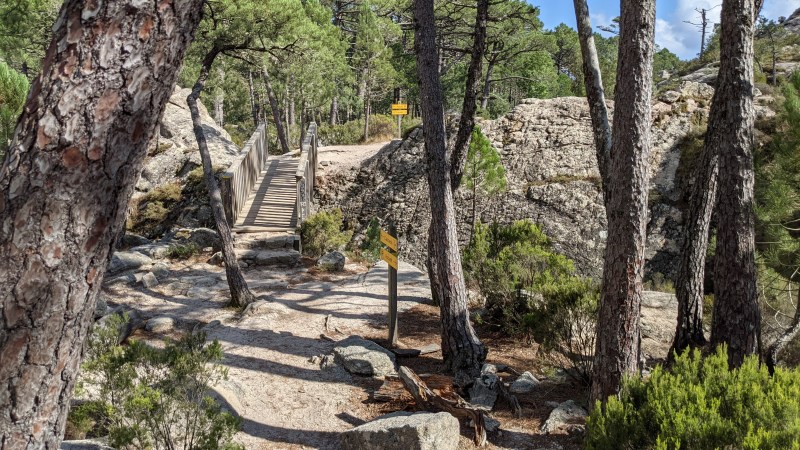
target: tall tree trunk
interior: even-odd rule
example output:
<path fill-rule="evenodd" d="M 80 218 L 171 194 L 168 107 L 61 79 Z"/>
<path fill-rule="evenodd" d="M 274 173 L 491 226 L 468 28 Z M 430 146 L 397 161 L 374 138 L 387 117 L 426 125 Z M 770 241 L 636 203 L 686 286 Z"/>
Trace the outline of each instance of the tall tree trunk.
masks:
<path fill-rule="evenodd" d="M 451 186 L 454 191 L 459 187 L 464 172 L 470 140 L 475 123 L 475 114 L 477 107 L 476 100 L 477 92 L 480 87 L 480 76 L 482 72 L 482 61 L 484 57 L 486 46 L 486 37 L 488 17 L 489 0 L 478 0 L 476 7 L 476 16 L 473 34 L 473 44 L 470 64 L 468 69 L 465 90 L 457 135 L 451 156 Z"/>
<path fill-rule="evenodd" d="M 334 96 L 331 102 L 329 117 L 329 125 L 336 125 L 338 122 L 338 96 Z"/>
<path fill-rule="evenodd" d="M 270 79 L 268 72 L 265 67 L 262 70 L 262 75 L 267 91 L 268 100 L 269 102 L 275 124 L 276 132 L 283 153 L 288 153 L 290 150 L 285 130 L 283 126 L 283 122 L 280 109 Z"/>
<path fill-rule="evenodd" d="M 461 385 L 470 384 L 479 373 L 486 356 L 486 348 L 479 340 L 469 320 L 467 305 L 467 293 L 462 270 L 450 178 L 449 162 L 447 156 L 442 90 L 439 75 L 433 0 L 415 0 L 414 7 L 417 72 L 423 107 L 424 133 L 429 191 L 433 211 L 429 237 L 431 250 L 428 255 L 429 265 L 435 272 L 431 281 L 437 291 L 440 304 L 442 331 L 442 349 L 446 368 L 456 373 L 456 382 Z"/>
<path fill-rule="evenodd" d="M 370 107 L 370 90 L 368 86 L 365 92 L 364 103 L 364 128 L 363 133 L 364 137 L 363 139 L 365 143 L 369 140 L 369 131 Z"/>
<path fill-rule="evenodd" d="M 296 125 L 295 103 L 295 100 L 293 96 L 289 98 L 288 102 L 289 107 L 288 118 L 288 125 L 291 126 Z"/>
<path fill-rule="evenodd" d="M 0 316 L 0 444 L 3 449 L 58 449 L 62 438 L 74 384 L 95 305 L 116 236 L 122 233 L 128 202 L 142 169 L 149 143 L 157 131 L 160 117 L 170 96 L 185 53 L 201 16 L 202 0 L 167 0 L 157 9 L 152 2 L 123 1 L 93 2 L 66 0 L 53 29 L 54 34 L 42 65 L 42 73 L 34 80 L 0 174 Z"/>
<path fill-rule="evenodd" d="M 216 91 L 214 101 L 214 109 L 215 117 L 214 117 L 216 124 L 220 127 L 224 127 L 225 122 L 224 119 L 224 100 L 225 96 L 224 89 L 221 85 Z M 224 69 L 218 67 L 218 71 L 220 78 L 221 83 L 224 83 L 225 75 Z"/>
<path fill-rule="evenodd" d="M 612 140 L 612 131 L 609 122 L 608 113 L 598 56 L 594 41 L 594 34 L 591 24 L 587 0 L 573 0 L 576 15 L 577 29 L 580 41 L 583 62 L 582 69 L 594 135 L 595 151 L 604 191 L 604 199 L 608 198 L 607 190 L 610 185 L 609 180 L 609 163 Z"/>
<path fill-rule="evenodd" d="M 604 401 L 611 395 L 618 394 L 624 375 L 638 372 L 640 351 L 640 308 L 648 207 L 648 201 L 652 74 L 652 61 L 654 42 L 655 0 L 622 0 L 621 5 L 617 82 L 615 98 L 614 125 L 606 204 L 608 235 L 604 257 L 603 283 L 597 334 L 593 384 L 591 393 L 593 401 Z"/>
<path fill-rule="evenodd" d="M 260 121 L 260 100 L 256 91 L 253 80 L 253 75 L 252 71 L 248 71 L 248 77 L 249 89 L 251 105 L 251 110 L 254 126 L 257 127 Z"/>
<path fill-rule="evenodd" d="M 231 295 L 230 306 L 242 307 L 254 301 L 255 297 L 249 289 L 241 271 L 234 249 L 230 226 L 227 221 L 220 191 L 215 175 L 197 103 L 199 97 L 205 85 L 210 70 L 216 57 L 223 49 L 214 49 L 204 58 L 200 74 L 189 95 L 187 101 L 191 114 L 194 133 L 197 141 L 203 167 L 204 177 L 209 196 L 209 201 L 214 217 L 216 226 L 222 242 L 222 250 L 226 271 L 226 275 Z"/>
<path fill-rule="evenodd" d="M 481 108 L 485 110 L 488 106 L 488 102 L 490 97 L 491 85 L 491 79 L 495 65 L 495 59 L 491 58 L 488 63 L 486 77 L 485 75 L 483 90 L 481 104 Z"/>
<path fill-rule="evenodd" d="M 710 225 L 717 191 L 719 128 L 724 117 L 724 105 L 718 104 L 716 92 L 711 108 L 711 115 L 704 147 L 695 169 L 695 179 L 687 213 L 684 241 L 682 245 L 678 274 L 676 280 L 676 295 L 678 303 L 678 312 L 676 332 L 668 357 L 670 361 L 687 348 L 703 347 L 706 342 L 703 325 L 703 314 L 704 282 Z"/>
<path fill-rule="evenodd" d="M 760 313 L 757 299 L 754 234 L 754 178 L 752 149 L 754 120 L 753 91 L 753 36 L 757 10 L 754 0 L 725 0 L 722 7 L 720 40 L 721 58 L 717 94 L 726 108 L 724 121 L 719 125 L 719 179 L 717 239 L 714 280 L 715 297 L 711 339 L 712 345 L 727 344 L 730 366 L 740 366 L 745 356 L 757 353 L 760 339 Z"/>

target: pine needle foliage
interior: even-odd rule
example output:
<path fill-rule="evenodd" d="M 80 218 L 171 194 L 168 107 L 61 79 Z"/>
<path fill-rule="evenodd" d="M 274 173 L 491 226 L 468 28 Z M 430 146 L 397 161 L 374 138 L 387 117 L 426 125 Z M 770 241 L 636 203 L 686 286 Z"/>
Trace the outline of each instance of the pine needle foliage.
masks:
<path fill-rule="evenodd" d="M 715 353 L 704 358 L 698 350 L 690 350 L 677 357 L 674 366 L 668 370 L 658 366 L 648 379 L 632 378 L 626 380 L 619 398 L 610 397 L 604 409 L 598 402 L 589 419 L 586 448 L 590 450 L 647 449 L 667 450 L 688 449 L 722 449 L 769 450 L 800 449 L 800 370 L 777 369 L 774 375 L 770 376 L 766 367 L 759 364 L 758 357 L 748 357 L 741 367 L 729 371 L 726 348 L 720 346 Z"/>
<path fill-rule="evenodd" d="M 4 62 L 0 60 L 0 163 L 3 160 L 13 135 L 17 120 L 21 112 L 25 102 L 29 87 L 28 81 L 26 77 L 13 69 Z"/>

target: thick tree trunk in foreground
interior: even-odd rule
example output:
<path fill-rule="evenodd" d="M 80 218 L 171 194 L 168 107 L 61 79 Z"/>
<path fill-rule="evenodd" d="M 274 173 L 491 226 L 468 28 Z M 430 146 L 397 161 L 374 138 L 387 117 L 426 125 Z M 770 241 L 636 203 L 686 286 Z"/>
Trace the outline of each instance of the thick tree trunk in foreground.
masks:
<path fill-rule="evenodd" d="M 754 230 L 754 209 L 753 130 L 755 117 L 753 102 L 753 37 L 757 10 L 754 0 L 724 0 L 721 13 L 721 61 L 717 95 L 726 109 L 725 118 L 719 125 L 721 129 L 708 131 L 719 134 L 719 192 L 717 202 L 717 241 L 714 280 L 715 299 L 711 338 L 712 345 L 728 344 L 729 365 L 736 367 L 742 364 L 744 356 L 757 353 L 760 339 L 760 313 L 757 299 Z"/>
<path fill-rule="evenodd" d="M 604 200 L 607 200 L 608 195 L 606 191 L 610 185 L 609 178 L 609 164 L 612 141 L 612 132 L 609 119 L 598 56 L 595 45 L 588 7 L 586 0 L 574 0 L 574 7 L 576 15 L 577 29 L 580 41 L 583 63 L 582 68 L 592 124 L 599 172 L 601 176 L 604 192 Z"/>
<path fill-rule="evenodd" d="M 281 116 L 281 112 L 273 89 L 270 80 L 269 75 L 266 69 L 262 69 L 262 76 L 267 89 L 267 93 L 268 99 L 273 116 L 273 121 L 275 122 L 276 132 L 283 153 L 288 153 L 290 150 L 286 134 Z"/>
<path fill-rule="evenodd" d="M 619 392 L 624 375 L 637 373 L 639 367 L 640 345 L 640 309 L 648 208 L 650 132 L 651 114 L 652 62 L 654 42 L 655 0 L 623 0 L 621 4 L 620 36 L 612 150 L 609 167 L 606 207 L 608 230 L 604 260 L 604 268 L 592 390 L 592 401 L 603 401 Z"/>
<path fill-rule="evenodd" d="M 473 46 L 470 64 L 468 70 L 465 91 L 457 136 L 451 156 L 451 180 L 453 192 L 460 186 L 467 158 L 468 150 L 475 122 L 476 103 L 477 91 L 480 87 L 480 76 L 482 72 L 482 61 L 485 55 L 489 0 L 478 0 L 477 2 L 473 41 Z"/>
<path fill-rule="evenodd" d="M 0 406 L 0 449 L 57 449 L 61 440 L 88 329 L 115 237 L 122 232 L 128 202 L 143 166 L 144 158 L 176 79 L 185 51 L 201 18 L 201 0 L 166 0 L 158 3 L 125 1 L 99 2 L 69 0 L 63 6 L 39 77 L 35 79 L 0 174 L 0 305 Z"/>
<path fill-rule="evenodd" d="M 230 306 L 242 307 L 254 301 L 255 297 L 249 289 L 241 271 L 234 249 L 230 226 L 227 221 L 220 191 L 215 175 L 197 104 L 198 99 L 203 89 L 212 65 L 220 50 L 215 49 L 204 59 L 200 74 L 187 100 L 193 123 L 193 130 L 197 141 L 203 167 L 204 177 L 209 196 L 209 202 L 214 216 L 216 227 L 222 242 L 222 251 L 225 264 L 226 275 L 231 295 Z"/>
<path fill-rule="evenodd" d="M 435 37 L 433 0 L 416 0 L 414 6 L 417 70 L 422 106 L 429 191 L 431 199 L 432 219 L 429 237 L 432 249 L 428 256 L 429 264 L 435 271 L 432 283 L 436 290 L 440 305 L 442 328 L 442 349 L 446 367 L 455 373 L 457 383 L 464 385 L 472 382 L 480 373 L 481 366 L 486 356 L 486 349 L 479 340 L 470 322 L 467 307 L 467 293 L 462 270 L 457 234 L 447 155 L 442 92 L 438 69 L 438 58 Z"/>

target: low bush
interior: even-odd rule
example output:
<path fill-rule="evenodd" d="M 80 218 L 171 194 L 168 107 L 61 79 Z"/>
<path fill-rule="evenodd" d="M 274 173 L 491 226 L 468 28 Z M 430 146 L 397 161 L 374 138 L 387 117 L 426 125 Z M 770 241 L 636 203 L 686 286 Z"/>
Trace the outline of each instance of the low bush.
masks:
<path fill-rule="evenodd" d="M 380 223 L 377 217 L 373 217 L 370 222 L 366 230 L 365 237 L 360 246 L 360 250 L 361 256 L 372 262 L 377 261 L 380 257 L 380 251 L 382 247 L 382 243 L 380 241 Z"/>
<path fill-rule="evenodd" d="M 97 397 L 84 408 L 78 408 L 71 413 L 71 421 L 83 426 L 92 421 L 102 421 L 96 426 L 108 431 L 110 445 L 117 448 L 177 449 L 227 449 L 242 448 L 231 441 L 240 426 L 240 420 L 229 413 L 222 411 L 219 405 L 210 395 L 210 387 L 227 377 L 227 370 L 217 364 L 222 358 L 221 345 L 216 341 L 206 344 L 204 334 L 191 334 L 176 342 L 170 342 L 162 349 L 134 341 L 124 346 L 117 344 L 118 330 L 126 319 L 118 316 L 104 327 L 96 328 L 89 340 L 87 359 L 82 366 L 83 376 L 82 386 L 91 385 Z"/>
<path fill-rule="evenodd" d="M 671 369 L 656 368 L 647 380 L 632 378 L 625 381 L 619 398 L 610 397 L 604 409 L 598 404 L 589 418 L 586 448 L 593 450 L 610 449 L 800 449 L 800 371 L 778 368 L 772 377 L 766 367 L 760 365 L 756 357 L 747 358 L 740 368 L 729 370 L 726 349 L 721 346 L 716 353 L 703 358 L 698 350 L 688 351 L 679 356 Z"/>
<path fill-rule="evenodd" d="M 190 242 L 186 244 L 173 244 L 168 247 L 166 254 L 167 258 L 178 259 L 187 259 L 195 255 L 199 254 L 201 250 L 198 244 Z"/>
<path fill-rule="evenodd" d="M 470 284 L 478 287 L 486 299 L 486 313 L 481 317 L 482 321 L 509 334 L 526 336 L 540 342 L 543 350 L 559 352 L 570 359 L 573 368 L 567 372 L 588 383 L 591 376 L 599 289 L 593 281 L 575 275 L 573 261 L 552 251 L 550 241 L 537 225 L 528 220 L 521 220 L 506 226 L 495 223 L 491 225 L 477 224 L 472 241 L 465 251 L 464 258 L 465 273 Z"/>
<path fill-rule="evenodd" d="M 364 122 L 363 118 L 346 122 L 342 124 L 332 125 L 324 123 L 319 125 L 318 130 L 318 135 L 322 145 L 350 145 L 385 141 L 396 137 L 397 133 L 397 118 L 385 115 L 370 115 L 369 134 L 369 139 L 364 141 Z M 402 129 L 404 137 L 407 131 L 414 128 L 420 124 L 420 119 L 403 118 Z"/>
<path fill-rule="evenodd" d="M 335 209 L 328 212 L 324 211 L 318 213 L 311 216 L 304 221 L 301 227 L 301 238 L 303 253 L 308 256 L 316 258 L 321 256 L 330 251 L 337 250 L 341 250 L 350 240 L 353 234 L 352 230 L 343 230 L 343 216 L 340 209 Z"/>

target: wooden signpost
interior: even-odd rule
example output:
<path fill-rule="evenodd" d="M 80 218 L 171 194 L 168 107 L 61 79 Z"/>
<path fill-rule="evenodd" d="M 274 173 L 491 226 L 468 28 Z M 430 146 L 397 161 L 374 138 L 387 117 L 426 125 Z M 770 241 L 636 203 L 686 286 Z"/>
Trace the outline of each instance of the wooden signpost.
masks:
<path fill-rule="evenodd" d="M 408 115 L 408 107 L 407 103 L 401 103 L 401 92 L 400 88 L 394 88 L 394 102 L 391 106 L 392 115 L 397 116 L 398 124 L 398 139 L 402 139 L 402 130 L 401 125 L 403 115 Z"/>
<path fill-rule="evenodd" d="M 388 233 L 382 230 L 380 234 L 380 240 L 388 249 L 382 248 L 380 252 L 382 260 L 386 261 L 388 265 L 389 279 L 388 283 L 389 295 L 389 334 L 388 339 L 391 347 L 396 347 L 398 339 L 398 333 L 397 326 L 398 322 L 397 311 L 397 277 L 399 248 L 395 224 L 390 224 Z"/>

